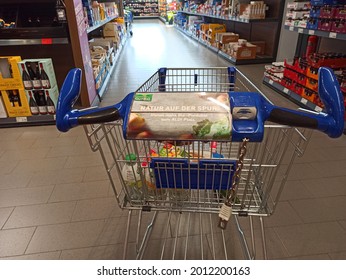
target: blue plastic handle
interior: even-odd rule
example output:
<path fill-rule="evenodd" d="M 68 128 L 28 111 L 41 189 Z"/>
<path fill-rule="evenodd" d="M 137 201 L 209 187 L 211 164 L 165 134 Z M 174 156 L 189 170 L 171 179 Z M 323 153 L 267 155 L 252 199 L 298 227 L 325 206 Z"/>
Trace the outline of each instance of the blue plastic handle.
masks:
<path fill-rule="evenodd" d="M 57 104 L 56 125 L 59 131 L 66 132 L 70 129 L 79 125 L 102 123 L 109 122 L 121 119 L 127 119 L 128 111 L 129 110 L 128 101 L 131 104 L 133 98 L 133 94 L 127 95 L 120 103 L 105 107 L 94 107 L 78 110 L 72 108 L 80 93 L 81 81 L 81 70 L 76 68 L 69 71 L 61 89 Z"/>

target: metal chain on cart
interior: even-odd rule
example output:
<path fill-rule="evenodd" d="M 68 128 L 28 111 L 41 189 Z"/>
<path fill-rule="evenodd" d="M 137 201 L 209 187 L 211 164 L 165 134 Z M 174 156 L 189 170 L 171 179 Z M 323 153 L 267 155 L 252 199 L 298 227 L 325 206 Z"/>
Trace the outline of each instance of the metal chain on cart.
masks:
<path fill-rule="evenodd" d="M 239 149 L 238 155 L 238 159 L 235 172 L 234 173 L 232 180 L 232 184 L 231 189 L 225 201 L 220 210 L 219 215 L 219 222 L 218 226 L 222 229 L 225 229 L 228 221 L 232 213 L 232 204 L 236 199 L 236 194 L 238 185 L 240 178 L 240 174 L 242 170 L 244 162 L 244 160 L 247 150 L 247 144 L 250 140 L 248 138 L 244 138 L 242 143 Z"/>

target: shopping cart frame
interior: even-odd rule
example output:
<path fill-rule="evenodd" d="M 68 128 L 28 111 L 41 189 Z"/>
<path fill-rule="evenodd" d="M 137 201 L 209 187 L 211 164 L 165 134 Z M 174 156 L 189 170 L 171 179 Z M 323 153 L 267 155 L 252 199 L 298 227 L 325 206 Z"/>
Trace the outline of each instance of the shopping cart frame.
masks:
<path fill-rule="evenodd" d="M 252 219 L 257 216 L 260 226 L 260 231 L 263 253 L 262 257 L 267 259 L 266 242 L 263 217 L 273 215 L 296 156 L 303 155 L 311 134 L 311 130 L 294 128 L 286 125 L 266 124 L 263 142 L 229 141 L 217 141 L 216 153 L 224 158 L 213 158 L 211 150 L 210 141 L 192 140 L 186 141 L 175 141 L 168 143 L 174 147 L 178 147 L 186 152 L 185 157 L 187 164 L 183 166 L 178 156 L 168 157 L 167 153 L 162 155 L 157 151 L 162 150 L 168 152 L 167 142 L 147 139 L 129 140 L 124 138 L 123 124 L 122 120 L 110 123 L 92 124 L 84 127 L 91 149 L 100 152 L 118 204 L 121 208 L 129 210 L 126 231 L 124 251 L 123 257 L 126 258 L 131 220 L 134 212 L 139 211 L 136 244 L 136 258 L 140 259 L 143 257 L 158 214 L 164 212 L 168 213 L 167 229 L 170 225 L 171 213 L 206 214 L 210 216 L 217 213 L 231 195 L 220 186 L 211 188 L 199 181 L 197 189 L 187 186 L 177 186 L 175 182 L 182 170 L 186 171 L 189 177 L 193 168 L 198 177 L 204 172 L 231 174 L 226 185 L 229 189 L 232 182 L 233 198 L 229 201 L 232 206 L 232 213 L 241 242 L 245 257 L 253 260 L 256 256 L 255 242 L 256 238 Z M 146 81 L 141 87 L 137 89 L 135 93 L 158 92 L 212 92 L 247 91 L 260 93 L 268 103 L 270 102 L 250 80 L 234 67 L 211 67 L 207 68 L 161 68 Z M 141 195 L 133 194 L 133 189 L 128 187 L 121 173 L 123 167 L 125 163 L 125 155 L 132 153 L 137 155 L 136 161 L 140 176 L 137 185 Z M 159 172 L 150 177 L 150 182 L 145 178 L 145 174 L 150 171 L 148 166 L 142 167 L 143 162 L 151 163 L 158 159 L 173 159 L 173 165 L 150 165 L 154 171 L 162 168 L 164 173 L 169 169 L 173 170 L 174 185 L 167 188 L 160 182 L 158 174 L 165 174 Z M 140 231 L 142 216 L 146 212 L 154 213 L 145 232 L 141 236 Z M 238 217 L 248 217 L 250 226 L 250 244 L 245 235 Z M 225 231 L 221 230 L 221 236 L 226 259 L 228 257 L 225 239 Z M 210 161 L 203 168 L 195 163 L 202 161 L 206 156 Z M 226 162 L 227 168 L 217 167 L 220 162 Z M 149 189 L 151 184 L 155 185 L 155 189 Z M 156 150 L 155 155 L 151 154 L 150 150 Z M 166 177 L 168 185 L 172 182 Z M 236 171 L 241 164 L 240 172 Z M 212 241 L 212 248 L 216 246 Z M 215 250 L 212 255 L 216 257 Z"/>

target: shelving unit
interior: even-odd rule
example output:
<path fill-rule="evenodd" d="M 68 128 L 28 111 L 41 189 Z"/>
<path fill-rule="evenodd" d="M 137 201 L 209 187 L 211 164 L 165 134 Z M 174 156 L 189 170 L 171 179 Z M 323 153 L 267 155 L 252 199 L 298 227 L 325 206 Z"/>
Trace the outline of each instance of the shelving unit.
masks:
<path fill-rule="evenodd" d="M 323 111 L 323 109 L 315 104 L 306 99 L 294 92 L 286 88 L 280 84 L 274 81 L 267 77 L 263 77 L 263 84 L 264 84 L 278 92 L 284 96 L 288 98 L 301 107 L 319 112 Z"/>
<path fill-rule="evenodd" d="M 141 1 L 131 0 L 125 0 L 124 2 L 124 6 L 132 11 L 134 18 L 151 17 L 159 17 L 159 5 L 158 0 L 145 0 Z"/>
<path fill-rule="evenodd" d="M 298 36 L 297 44 L 295 48 L 295 61 L 292 66 L 288 63 L 284 63 L 285 67 L 283 77 L 276 82 L 265 75 L 263 79 L 263 83 L 293 101 L 300 106 L 306 108 L 317 111 L 321 111 L 320 103 L 317 94 L 317 69 L 322 65 L 331 66 L 335 71 L 339 71 L 338 79 L 344 81 L 342 70 L 346 68 L 343 57 L 340 53 L 346 54 L 346 33 L 341 33 L 333 31 L 327 31 L 316 29 L 315 28 L 334 30 L 338 30 L 330 23 L 329 26 L 322 25 L 320 21 L 328 18 L 330 22 L 341 19 L 338 9 L 342 7 L 335 7 L 334 11 L 336 16 L 334 17 L 328 15 L 329 8 L 325 9 L 323 5 L 318 8 L 315 7 L 306 11 L 314 21 L 305 21 L 298 18 L 286 20 L 284 28 L 286 33 L 288 31 L 296 32 Z M 330 58 L 323 56 L 321 63 L 318 57 L 316 62 L 313 55 L 306 59 L 304 57 L 311 46 L 309 38 L 316 41 L 316 53 L 335 53 L 339 54 Z M 342 90 L 346 99 L 345 87 L 343 85 Z M 309 36 L 317 36 L 319 39 L 312 38 Z M 303 97 L 312 98 L 310 101 Z M 298 80 L 294 79 L 297 74 Z M 308 26 L 307 28 L 300 26 Z M 346 134 L 346 126 L 344 132 Z"/>
<path fill-rule="evenodd" d="M 305 28 L 301 28 L 290 26 L 285 26 L 284 28 L 287 30 L 300 33 L 302 34 L 311 35 L 315 35 L 321 37 L 336 39 L 341 40 L 346 40 L 346 33 L 326 32 L 328 31 L 314 30 Z"/>
<path fill-rule="evenodd" d="M 249 64 L 264 63 L 268 63 L 273 61 L 273 59 L 271 56 L 267 56 L 263 55 L 261 56 L 257 55 L 256 59 L 244 59 L 238 60 L 235 58 L 225 53 L 217 48 L 212 46 L 204 41 L 183 29 L 177 26 L 174 27 L 186 36 L 193 39 L 202 45 L 215 53 L 227 61 L 235 65 L 244 65 Z"/>
<path fill-rule="evenodd" d="M 112 16 L 110 17 L 109 17 L 97 24 L 91 27 L 88 27 L 87 29 L 87 33 L 91 33 L 93 31 L 102 27 L 109 22 L 117 18 L 119 16 Z"/>
<path fill-rule="evenodd" d="M 91 34 L 96 33 L 107 23 L 115 19 L 117 16 L 112 16 L 89 28 L 84 16 L 82 0 L 65 1 L 67 18 L 67 24 L 55 27 L 40 27 L 30 28 L 25 26 L 13 29 L 0 29 L 0 50 L 1 56 L 9 56 L 18 55 L 25 59 L 32 59 L 48 57 L 52 58 L 57 82 L 60 89 L 68 71 L 73 68 L 78 68 L 82 69 L 82 76 L 81 95 L 77 102 L 78 107 L 88 107 L 92 105 L 98 105 L 101 97 L 107 89 L 109 78 L 116 66 L 116 62 L 112 65 L 107 76 L 97 95 L 91 62 L 88 40 L 89 41 Z M 48 9 L 55 14 L 55 0 L 2 0 L 0 6 L 0 11 L 3 6 L 16 8 L 22 7 L 26 14 L 29 8 L 35 10 L 34 14 L 44 11 Z M 25 126 L 36 125 L 55 124 L 55 116 L 45 115 L 36 116 L 0 119 L 0 127 Z M 123 16 L 122 7 L 122 1 L 118 1 L 119 16 Z M 123 46 L 118 51 L 116 55 L 116 60 L 119 56 Z M 102 0 L 98 2 L 115 2 L 110 0 Z"/>
<path fill-rule="evenodd" d="M 108 88 L 108 86 L 109 80 L 114 71 L 115 67 L 116 69 L 117 62 L 126 43 L 126 36 L 125 39 L 119 47 L 119 48 L 116 53 L 113 64 L 110 68 L 108 72 L 107 76 L 104 81 L 102 86 L 101 87 L 98 91 L 98 95 L 101 99 Z M 90 105 L 93 106 L 97 105 L 97 101 Z"/>
<path fill-rule="evenodd" d="M 233 32 L 239 34 L 240 39 L 245 39 L 250 42 L 255 41 L 264 41 L 266 46 L 264 55 L 257 55 L 255 59 L 238 59 L 231 57 L 220 50 L 215 50 L 215 48 L 204 43 L 202 40 L 198 40 L 202 45 L 206 46 L 215 51 L 223 58 L 229 62 L 236 65 L 245 64 L 265 63 L 272 62 L 276 60 L 278 46 L 284 6 L 285 0 L 266 0 L 265 3 L 269 8 L 266 12 L 266 17 L 263 19 L 252 19 L 242 18 L 238 16 L 227 15 L 221 16 L 205 14 L 187 10 L 183 10 L 177 11 L 188 16 L 198 16 L 202 18 L 205 23 L 218 23 L 225 24 L 227 32 Z M 192 37 L 188 32 L 182 32 L 187 36 Z M 233 1 L 230 1 L 229 7 L 233 6 Z"/>
<path fill-rule="evenodd" d="M 288 31 L 297 32 L 299 36 L 296 48 L 296 55 L 297 57 L 301 56 L 304 50 L 303 46 L 307 46 L 306 45 L 307 40 L 310 35 L 314 35 L 318 36 L 322 38 L 327 38 L 340 41 L 344 45 L 343 49 L 346 50 L 346 33 L 338 33 L 318 30 L 298 27 L 288 26 L 283 27 Z M 265 76 L 263 77 L 263 83 L 276 91 L 284 96 L 288 97 L 289 99 L 293 101 L 300 106 L 306 108 L 311 109 L 317 111 L 321 111 L 320 107 L 314 103 L 304 98 L 298 94 L 286 88 L 281 84 L 276 82 Z"/>

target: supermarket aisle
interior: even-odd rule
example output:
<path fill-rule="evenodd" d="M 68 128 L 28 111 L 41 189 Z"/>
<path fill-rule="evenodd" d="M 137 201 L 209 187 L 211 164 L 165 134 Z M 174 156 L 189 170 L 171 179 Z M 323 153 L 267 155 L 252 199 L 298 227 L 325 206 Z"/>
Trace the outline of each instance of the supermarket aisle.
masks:
<path fill-rule="evenodd" d="M 103 165 L 98 154 L 91 152 L 82 128 L 77 128 L 66 134 L 59 133 L 53 126 L 0 129 L 0 258 L 29 259 L 114 259 L 121 258 L 126 218 L 126 212 L 120 211 L 116 205 Z M 273 216 L 266 219 L 268 254 L 269 259 L 346 259 L 346 144 L 345 137 L 333 141 L 319 133 L 314 133 L 307 153 L 293 168 L 281 200 Z M 102 105 L 112 104 L 122 99 L 125 94 L 134 90 L 161 66 L 180 67 L 227 66 L 226 62 L 195 42 L 185 37 L 172 28 L 168 28 L 157 21 L 146 20 L 134 22 L 134 37 L 130 38 L 123 52 Z M 284 99 L 261 85 L 263 65 L 240 66 L 277 104 L 295 107 Z M 161 232 L 155 232 L 154 241 L 150 243 L 149 250 L 153 252 L 162 237 Z M 232 239 L 236 252 L 229 257 L 241 258 L 239 244 Z M 135 236 L 132 232 L 130 239 L 131 243 L 129 249 L 134 249 Z M 199 247 L 199 239 L 190 246 Z M 200 258 L 193 254 L 190 258 Z M 150 257 L 158 257 L 154 253 Z M 207 240 L 210 235 L 206 233 Z"/>

